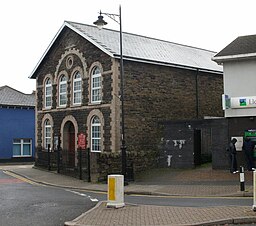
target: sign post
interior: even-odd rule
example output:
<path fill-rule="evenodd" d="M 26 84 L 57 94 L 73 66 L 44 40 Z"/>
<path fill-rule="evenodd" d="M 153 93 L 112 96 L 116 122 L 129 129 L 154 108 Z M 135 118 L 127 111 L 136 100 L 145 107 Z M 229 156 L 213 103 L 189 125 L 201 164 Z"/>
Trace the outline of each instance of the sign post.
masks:
<path fill-rule="evenodd" d="M 85 134 L 81 133 L 78 136 L 78 147 L 79 157 L 78 155 L 79 161 L 79 179 L 82 180 L 82 150 L 85 150 L 86 148 L 86 138 Z"/>

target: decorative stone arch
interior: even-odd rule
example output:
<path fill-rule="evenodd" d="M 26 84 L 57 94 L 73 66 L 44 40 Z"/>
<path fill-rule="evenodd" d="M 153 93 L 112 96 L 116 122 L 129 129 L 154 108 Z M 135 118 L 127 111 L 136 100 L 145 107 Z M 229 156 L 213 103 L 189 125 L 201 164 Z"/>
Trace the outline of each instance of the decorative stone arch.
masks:
<path fill-rule="evenodd" d="M 92 83 L 92 78 L 91 80 L 93 70 L 95 67 L 99 67 L 99 68 L 101 72 L 101 77 L 103 77 L 103 68 L 101 63 L 97 61 L 98 62 L 94 62 L 91 66 L 89 70 L 89 83 L 88 87 L 89 99 L 90 104 L 92 101 L 91 102 L 92 98 L 92 94 L 91 90 L 93 89 L 91 89 Z M 101 82 L 101 93 L 103 89 L 103 82 Z"/>
<path fill-rule="evenodd" d="M 63 152 L 63 162 L 71 167 L 75 167 L 76 166 L 78 162 L 77 157 L 77 143 L 78 125 L 76 119 L 71 115 L 67 115 L 63 120 L 61 124 L 61 129 L 60 133 L 61 141 L 61 145 Z"/>
<path fill-rule="evenodd" d="M 82 74 L 82 78 L 84 78 L 88 77 L 87 73 L 86 72 L 87 66 L 85 56 L 84 58 L 83 53 L 82 53 L 77 49 L 74 48 L 70 49 L 64 52 L 64 54 L 62 54 L 58 64 L 56 67 L 55 76 L 56 78 L 59 73 L 59 69 L 65 58 L 69 55 L 73 54 L 77 56 L 81 61 L 83 66 L 81 76 Z M 73 66 L 70 66 L 68 62 L 65 62 L 65 64 L 68 70 L 69 69 Z"/>
<path fill-rule="evenodd" d="M 45 127 L 44 127 L 46 119 L 47 120 L 49 120 L 51 125 L 51 149 L 53 146 L 53 135 L 54 131 L 53 130 L 54 126 L 54 122 L 52 116 L 48 113 L 44 115 L 41 122 L 42 133 L 41 138 L 42 142 L 41 146 L 43 150 L 45 146 L 44 145 L 45 139 L 44 141 L 45 135 Z"/>
<path fill-rule="evenodd" d="M 45 86 L 45 83 L 47 79 L 50 79 L 52 82 L 53 84 L 53 76 L 50 74 L 48 74 L 44 77 L 43 82 L 43 86 Z"/>
<path fill-rule="evenodd" d="M 70 76 L 68 76 L 68 74 L 66 70 L 64 70 L 60 71 L 57 75 L 57 76 L 54 77 L 54 84 L 57 84 L 58 86 L 59 82 L 60 76 L 63 75 L 67 76 L 68 80 L 66 81 L 70 81 Z"/>
<path fill-rule="evenodd" d="M 92 64 L 89 69 L 89 75 L 91 76 L 92 71 L 95 66 L 96 68 L 96 66 L 100 68 L 101 73 L 103 74 L 103 69 L 102 64 L 98 61 L 97 61 L 93 63 Z"/>
<path fill-rule="evenodd" d="M 94 116 L 98 116 L 100 120 L 101 124 L 101 142 L 100 144 L 102 148 L 102 153 L 104 150 L 104 145 L 103 147 L 104 141 L 104 131 L 103 129 L 105 124 L 104 122 L 104 118 L 102 112 L 98 109 L 93 109 L 89 114 L 87 118 L 87 122 L 85 123 L 87 123 L 88 133 L 88 147 L 92 148 L 91 147 L 91 120 L 92 120 Z"/>
<path fill-rule="evenodd" d="M 72 122 L 73 126 L 74 126 L 75 134 L 76 135 L 75 138 L 75 148 L 77 151 L 77 141 L 78 137 L 77 139 L 78 129 L 78 125 L 76 119 L 71 115 L 67 115 L 69 116 L 66 116 L 63 120 L 61 124 L 61 131 L 60 129 L 61 137 L 61 146 L 63 149 L 63 132 L 65 124 L 69 121 Z"/>

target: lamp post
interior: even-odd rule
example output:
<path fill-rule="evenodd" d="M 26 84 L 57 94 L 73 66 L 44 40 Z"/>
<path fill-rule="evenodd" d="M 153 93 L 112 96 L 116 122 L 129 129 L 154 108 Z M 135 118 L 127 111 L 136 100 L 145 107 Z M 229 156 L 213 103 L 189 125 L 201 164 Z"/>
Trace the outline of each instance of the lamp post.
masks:
<path fill-rule="evenodd" d="M 121 102 L 121 145 L 122 165 L 122 174 L 126 180 L 126 146 L 125 141 L 124 114 L 124 77 L 123 60 L 123 56 L 122 37 L 122 29 L 121 10 L 121 5 L 119 5 L 119 14 L 102 13 L 101 10 L 98 17 L 98 20 L 93 23 L 100 29 L 102 29 L 105 24 L 106 26 L 107 22 L 103 20 L 103 16 L 101 15 L 105 15 L 107 16 L 119 24 L 120 28 L 120 79 L 121 85 L 120 90 L 121 88 L 121 94 L 120 98 Z M 115 19 L 118 18 L 119 18 L 119 20 Z"/>

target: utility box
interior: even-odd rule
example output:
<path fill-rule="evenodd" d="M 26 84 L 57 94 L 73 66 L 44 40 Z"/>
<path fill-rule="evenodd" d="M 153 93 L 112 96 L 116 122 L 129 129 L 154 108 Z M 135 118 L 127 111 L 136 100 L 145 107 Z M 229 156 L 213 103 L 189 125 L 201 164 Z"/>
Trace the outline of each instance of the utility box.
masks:
<path fill-rule="evenodd" d="M 108 175 L 108 198 L 107 207 L 109 207 L 120 208 L 125 206 L 124 199 L 124 176 L 122 175 Z"/>

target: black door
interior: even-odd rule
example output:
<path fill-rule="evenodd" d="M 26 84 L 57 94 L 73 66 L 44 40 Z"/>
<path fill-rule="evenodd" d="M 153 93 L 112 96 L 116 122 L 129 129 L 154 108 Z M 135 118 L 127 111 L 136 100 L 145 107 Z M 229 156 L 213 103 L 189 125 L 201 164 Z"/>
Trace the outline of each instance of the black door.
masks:
<path fill-rule="evenodd" d="M 194 162 L 195 166 L 201 165 L 201 130 L 199 130 L 195 129 L 194 132 Z"/>

